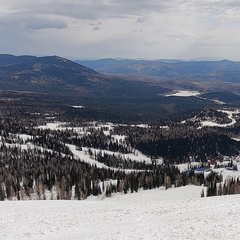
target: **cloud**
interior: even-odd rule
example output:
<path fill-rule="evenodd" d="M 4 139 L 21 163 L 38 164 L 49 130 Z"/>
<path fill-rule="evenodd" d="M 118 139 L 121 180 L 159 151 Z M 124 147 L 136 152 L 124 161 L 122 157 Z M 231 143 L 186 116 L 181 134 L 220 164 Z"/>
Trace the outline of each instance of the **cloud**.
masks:
<path fill-rule="evenodd" d="M 136 33 L 141 33 L 143 31 L 140 29 L 133 29 L 133 32 Z"/>
<path fill-rule="evenodd" d="M 98 26 L 94 26 L 93 28 L 93 32 L 94 31 L 100 30 L 100 27 Z"/>
<path fill-rule="evenodd" d="M 235 0 L 170 0 L 166 1 L 146 0 L 131 1 L 127 0 L 87 0 L 83 1 L 75 0 L 43 0 L 39 1 L 25 0 L 1 0 L 0 5 L 0 52 L 8 52 L 20 54 L 29 54 L 38 55 L 49 54 L 62 55 L 66 57 L 72 56 L 84 58 L 118 57 L 143 58 L 193 58 L 210 55 L 216 55 L 231 59 L 239 59 L 238 52 L 240 45 L 240 14 L 239 1 Z"/>
<path fill-rule="evenodd" d="M 96 31 L 100 30 L 100 25 L 102 25 L 102 22 L 98 21 L 100 22 L 94 23 L 90 23 L 90 27 L 91 26 L 94 28 L 91 30 Z"/>
<path fill-rule="evenodd" d="M 157 1 L 151 0 L 152 1 L 139 0 L 137 3 L 133 1 L 123 0 L 122 1 L 110 0 L 109 1 L 103 0 L 96 1 L 90 0 L 83 1 L 71 0 L 51 0 L 39 1 L 23 0 L 19 1 L 15 0 L 8 0 L 10 4 L 4 4 L 5 8 L 10 9 L 20 14 L 37 14 L 54 15 L 80 19 L 94 20 L 102 18 L 122 18 L 129 17 L 129 15 L 140 15 L 143 13 L 149 13 L 153 11 L 160 11 L 162 12 L 169 8 L 169 4 L 167 4 L 161 1 Z M 0 2 L 0 7 L 2 4 Z"/>
<path fill-rule="evenodd" d="M 140 17 L 140 18 L 137 19 L 137 23 L 142 23 L 146 20 L 145 19 Z"/>
<path fill-rule="evenodd" d="M 227 0 L 223 1 L 211 0 L 198 0 L 194 1 L 188 0 L 174 0 L 162 1 L 148 0 L 150 1 L 142 0 L 135 1 L 123 0 L 119 1 L 113 0 L 100 0 L 96 1 L 90 0 L 81 1 L 73 0 L 49 0 L 39 1 L 23 0 L 19 1 L 15 0 L 4 0 L 0 5 L 1 9 L 7 9 L 22 14 L 40 14 L 51 15 L 81 19 L 93 20 L 105 18 L 120 18 L 132 16 L 139 16 L 137 21 L 141 22 L 144 18 L 144 15 L 151 14 L 152 12 L 156 12 L 166 14 L 173 12 L 185 11 L 189 13 L 193 13 L 197 11 L 202 11 L 202 9 L 218 9 L 220 10 L 239 7 L 239 1 L 235 1 Z"/>
<path fill-rule="evenodd" d="M 144 45 L 152 47 L 151 46 L 157 45 L 160 43 L 158 41 L 154 41 L 154 40 L 149 39 L 144 41 Z"/>
<path fill-rule="evenodd" d="M 35 19 L 30 21 L 27 25 L 28 28 L 33 29 L 46 29 L 51 28 L 60 29 L 67 28 L 68 26 L 67 22 L 64 21 L 59 19 L 60 20 L 54 19 L 55 20 L 47 19 Z"/>

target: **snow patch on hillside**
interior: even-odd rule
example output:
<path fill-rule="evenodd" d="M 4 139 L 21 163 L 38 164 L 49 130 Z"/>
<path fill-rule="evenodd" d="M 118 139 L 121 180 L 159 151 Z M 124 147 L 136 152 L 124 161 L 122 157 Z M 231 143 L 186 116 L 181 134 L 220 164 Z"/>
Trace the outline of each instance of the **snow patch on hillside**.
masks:
<path fill-rule="evenodd" d="M 37 127 L 40 129 L 44 129 L 57 130 L 65 130 L 68 128 L 64 127 L 63 126 L 67 123 L 59 122 L 48 122 L 50 123 L 46 123 L 46 125 L 42 125 Z"/>
<path fill-rule="evenodd" d="M 70 107 L 73 107 L 71 108 L 81 109 L 85 109 L 85 106 L 77 105 L 79 106 L 75 105 Z"/>
<path fill-rule="evenodd" d="M 164 96 L 168 97 L 172 96 L 181 97 L 186 97 L 197 96 L 201 94 L 201 93 L 197 91 L 181 90 L 177 90 L 177 92 L 170 94 Z"/>
<path fill-rule="evenodd" d="M 212 102 L 216 102 L 214 103 L 221 105 L 227 104 L 224 102 L 216 99 L 212 99 Z"/>

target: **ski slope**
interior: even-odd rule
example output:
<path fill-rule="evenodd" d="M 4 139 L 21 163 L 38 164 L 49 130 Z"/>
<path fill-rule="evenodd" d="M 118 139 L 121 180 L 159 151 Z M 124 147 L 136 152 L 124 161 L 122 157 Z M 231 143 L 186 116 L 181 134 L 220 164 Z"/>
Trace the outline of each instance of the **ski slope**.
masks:
<path fill-rule="evenodd" d="M 240 221 L 240 195 L 236 195 L 206 198 L 200 198 L 200 193 L 203 187 L 191 186 L 188 186 L 179 188 L 164 190 L 159 189 L 144 191 L 127 195 L 117 194 L 111 198 L 91 197 L 87 200 L 81 201 L 11 201 L 0 202 L 0 239 L 33 239 L 37 240 L 42 239 L 46 240 L 61 239 L 93 239 L 97 240 L 116 239 L 145 239 L 149 240 L 170 239 L 208 239 L 239 239 L 240 233 L 239 223 Z"/>

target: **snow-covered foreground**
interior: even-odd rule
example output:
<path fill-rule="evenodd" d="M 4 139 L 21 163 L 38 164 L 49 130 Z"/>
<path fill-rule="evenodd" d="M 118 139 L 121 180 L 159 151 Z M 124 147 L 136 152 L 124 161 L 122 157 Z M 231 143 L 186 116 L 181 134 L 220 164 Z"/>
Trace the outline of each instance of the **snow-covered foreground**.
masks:
<path fill-rule="evenodd" d="M 206 198 L 200 198 L 200 193 L 201 187 L 189 186 L 175 189 L 143 191 L 139 193 L 123 195 L 115 195 L 114 197 L 102 200 L 98 198 L 92 198 L 82 201 L 12 201 L 0 202 L 0 209 L 1 213 L 0 218 L 0 239 L 89 239 L 179 239 L 239 239 L 240 233 L 239 223 L 240 219 L 240 195 L 225 196 Z"/>

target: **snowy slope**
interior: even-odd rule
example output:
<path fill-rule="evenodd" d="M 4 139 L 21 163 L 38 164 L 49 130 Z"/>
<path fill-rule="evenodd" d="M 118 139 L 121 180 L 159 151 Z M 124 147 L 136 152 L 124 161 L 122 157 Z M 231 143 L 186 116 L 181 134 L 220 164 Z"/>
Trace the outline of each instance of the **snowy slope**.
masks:
<path fill-rule="evenodd" d="M 162 190 L 142 191 L 138 193 L 123 195 L 115 195 L 114 197 L 102 200 L 98 198 L 92 198 L 82 201 L 11 201 L 0 202 L 0 239 L 65 239 L 136 239 L 209 239 L 239 239 L 240 233 L 239 223 L 240 219 L 240 195 L 225 196 L 208 198 L 200 198 L 201 187 L 188 186 L 183 188 L 171 189 L 166 191 Z"/>

